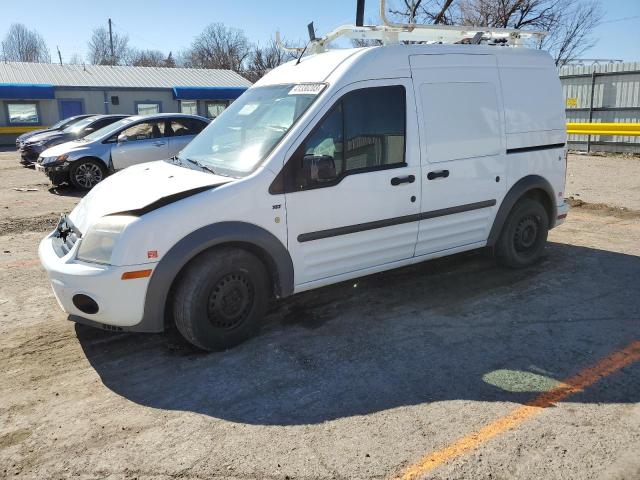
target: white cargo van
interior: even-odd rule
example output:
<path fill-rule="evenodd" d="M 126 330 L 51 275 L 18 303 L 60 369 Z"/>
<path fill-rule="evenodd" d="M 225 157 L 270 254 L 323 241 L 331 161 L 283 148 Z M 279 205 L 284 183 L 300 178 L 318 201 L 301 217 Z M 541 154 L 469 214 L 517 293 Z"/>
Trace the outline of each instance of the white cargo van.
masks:
<path fill-rule="evenodd" d="M 548 230 L 562 223 L 569 209 L 564 202 L 566 129 L 560 82 L 552 59 L 546 52 L 506 46 L 431 44 L 391 44 L 377 47 L 321 51 L 274 69 L 246 92 L 200 134 L 173 160 L 132 166 L 97 185 L 41 244 L 38 251 L 61 307 L 77 322 L 112 330 L 160 332 L 172 321 L 187 340 L 208 350 L 228 348 L 250 337 L 258 328 L 270 298 L 282 297 L 357 277 L 481 247 L 491 247 L 500 262 L 510 267 L 525 267 L 536 261 L 544 248 Z"/>

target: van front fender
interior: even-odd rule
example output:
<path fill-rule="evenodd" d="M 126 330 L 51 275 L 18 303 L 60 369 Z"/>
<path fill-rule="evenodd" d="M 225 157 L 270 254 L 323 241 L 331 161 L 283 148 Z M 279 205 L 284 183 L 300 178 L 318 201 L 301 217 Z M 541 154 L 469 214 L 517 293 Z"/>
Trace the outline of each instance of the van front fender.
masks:
<path fill-rule="evenodd" d="M 291 295 L 294 289 L 294 272 L 293 263 L 287 250 L 280 240 L 271 233 L 257 225 L 241 222 L 220 222 L 203 227 L 189 234 L 174 245 L 162 258 L 153 271 L 146 294 L 143 318 L 140 323 L 127 329 L 128 331 L 151 332 L 160 332 L 164 330 L 167 317 L 167 302 L 173 282 L 186 264 L 200 253 L 218 245 L 229 244 L 236 245 L 240 248 L 246 248 L 254 253 L 260 258 L 271 273 L 276 297 L 285 297 Z"/>

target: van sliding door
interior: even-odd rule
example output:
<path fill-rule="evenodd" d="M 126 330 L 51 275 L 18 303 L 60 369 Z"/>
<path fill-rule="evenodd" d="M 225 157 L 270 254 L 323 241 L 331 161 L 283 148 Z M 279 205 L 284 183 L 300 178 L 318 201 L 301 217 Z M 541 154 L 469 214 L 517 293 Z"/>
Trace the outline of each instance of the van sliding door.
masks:
<path fill-rule="evenodd" d="M 455 249 L 460 250 L 484 246 L 496 213 L 505 192 L 506 178 L 504 126 L 504 118 L 496 58 L 492 55 L 437 54 L 409 56 L 418 109 L 418 119 L 421 136 L 422 190 L 421 218 L 415 256 Z"/>

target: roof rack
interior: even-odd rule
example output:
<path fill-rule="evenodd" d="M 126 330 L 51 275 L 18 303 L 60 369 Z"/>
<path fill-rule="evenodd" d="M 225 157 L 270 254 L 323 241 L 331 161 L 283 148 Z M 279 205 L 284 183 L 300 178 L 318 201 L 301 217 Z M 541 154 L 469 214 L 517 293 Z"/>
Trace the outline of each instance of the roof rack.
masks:
<path fill-rule="evenodd" d="M 328 49 L 331 42 L 342 37 L 350 39 L 367 40 L 378 40 L 384 45 L 406 42 L 412 42 L 438 44 L 451 44 L 456 43 L 505 45 L 517 47 L 524 46 L 526 41 L 533 39 L 538 42 L 548 33 L 544 31 L 537 31 L 501 28 L 470 26 L 456 26 L 435 24 L 397 23 L 390 21 L 386 15 L 386 0 L 380 0 L 380 16 L 384 25 L 343 25 L 331 31 L 321 38 L 316 38 L 313 34 L 307 49 L 318 54 Z M 300 52 L 304 49 L 282 47 L 286 50 Z M 310 34 L 312 30 L 312 24 L 310 24 Z"/>

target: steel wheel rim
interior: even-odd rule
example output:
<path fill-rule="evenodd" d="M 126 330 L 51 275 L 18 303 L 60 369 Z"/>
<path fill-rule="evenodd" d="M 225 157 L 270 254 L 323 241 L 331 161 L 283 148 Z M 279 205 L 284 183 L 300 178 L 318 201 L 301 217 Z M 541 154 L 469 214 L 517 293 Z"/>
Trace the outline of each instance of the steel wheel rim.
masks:
<path fill-rule="evenodd" d="M 254 290 L 253 285 L 249 277 L 243 272 L 235 272 L 226 275 L 219 279 L 212 289 L 208 299 L 207 308 L 207 317 L 214 327 L 229 330 L 236 328 L 247 318 L 253 305 L 254 299 Z"/>
<path fill-rule="evenodd" d="M 81 187 L 86 188 L 90 188 L 94 186 L 102 180 L 102 172 L 98 166 L 92 163 L 83 163 L 76 168 L 74 175 L 74 179 Z"/>
<path fill-rule="evenodd" d="M 526 254 L 533 251 L 538 243 L 540 231 L 540 223 L 538 218 L 533 215 L 529 215 L 520 219 L 516 228 L 514 236 L 514 247 L 517 252 Z"/>

